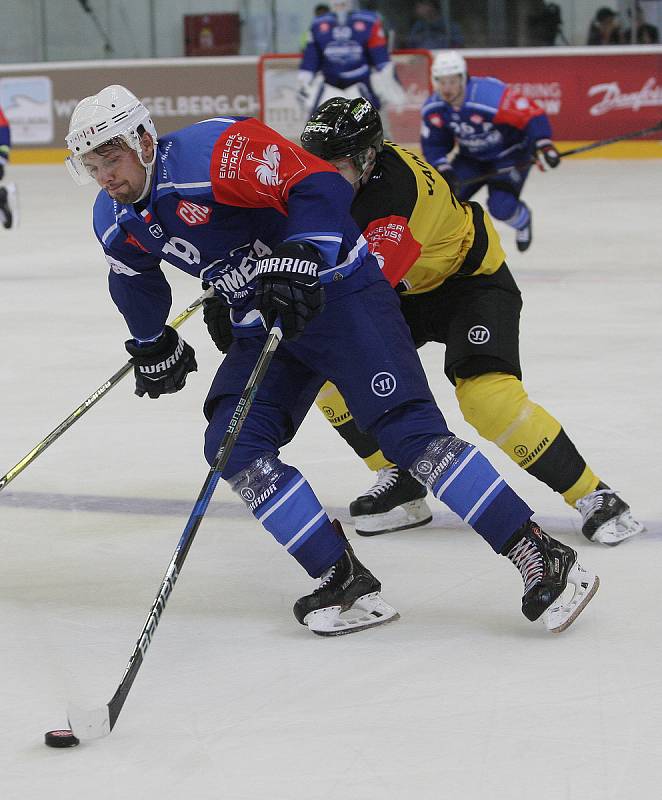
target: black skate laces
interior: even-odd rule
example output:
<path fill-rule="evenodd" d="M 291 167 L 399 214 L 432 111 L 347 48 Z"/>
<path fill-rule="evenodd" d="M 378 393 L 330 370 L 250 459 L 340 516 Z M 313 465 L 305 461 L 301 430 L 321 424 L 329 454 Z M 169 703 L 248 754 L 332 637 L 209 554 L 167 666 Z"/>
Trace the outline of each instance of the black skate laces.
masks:
<path fill-rule="evenodd" d="M 399 475 L 399 469 L 396 467 L 386 467 L 378 470 L 378 477 L 377 482 L 362 496 L 376 497 L 384 493 L 389 489 L 396 485 Z"/>
<path fill-rule="evenodd" d="M 520 572 L 524 583 L 524 595 L 535 585 L 542 580 L 544 573 L 544 565 L 542 555 L 537 544 L 524 536 L 507 554 L 507 556 Z"/>

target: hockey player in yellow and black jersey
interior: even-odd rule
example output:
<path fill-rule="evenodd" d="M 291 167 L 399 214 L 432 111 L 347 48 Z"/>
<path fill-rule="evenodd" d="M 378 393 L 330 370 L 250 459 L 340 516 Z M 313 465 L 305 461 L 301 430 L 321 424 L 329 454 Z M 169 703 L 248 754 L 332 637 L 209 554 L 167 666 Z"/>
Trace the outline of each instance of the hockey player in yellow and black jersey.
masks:
<path fill-rule="evenodd" d="M 463 417 L 485 438 L 493 442 L 526 471 L 551 487 L 582 513 L 582 531 L 589 540 L 614 545 L 644 529 L 632 516 L 628 506 L 592 472 L 558 421 L 528 397 L 523 385 L 519 354 L 519 317 L 522 304 L 520 292 L 505 262 L 505 255 L 491 220 L 478 203 L 458 201 L 437 171 L 413 152 L 385 140 L 379 115 L 367 100 L 334 98 L 321 106 L 305 126 L 301 139 L 304 148 L 334 164 L 356 188 L 351 211 L 387 278 L 400 294 L 403 313 L 417 346 L 433 341 L 446 344 L 444 372 L 453 384 Z M 384 459 L 375 440 L 360 431 L 336 388 L 327 382 L 316 402 L 338 431 L 378 475 L 377 483 L 349 506 L 359 534 L 371 535 L 423 525 L 431 520 L 425 488 L 404 471 Z"/>

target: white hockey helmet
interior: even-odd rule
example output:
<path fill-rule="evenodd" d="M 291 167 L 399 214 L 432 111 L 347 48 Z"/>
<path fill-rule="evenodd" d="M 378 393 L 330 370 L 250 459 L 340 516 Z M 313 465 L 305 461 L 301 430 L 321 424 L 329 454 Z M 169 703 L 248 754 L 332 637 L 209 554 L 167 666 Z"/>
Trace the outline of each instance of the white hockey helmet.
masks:
<path fill-rule="evenodd" d="M 86 184 L 92 180 L 82 161 L 83 156 L 111 140 L 120 138 L 137 153 L 140 161 L 150 174 L 156 157 L 157 132 L 148 110 L 132 92 L 120 85 L 112 85 L 103 89 L 97 94 L 85 98 L 78 103 L 72 115 L 66 140 L 67 146 L 71 153 L 66 160 L 67 167 L 74 180 L 80 185 Z M 142 131 L 141 127 L 151 135 L 155 145 L 151 161 L 147 164 L 143 159 L 140 141 Z"/>
<path fill-rule="evenodd" d="M 438 53 L 434 59 L 431 70 L 432 81 L 436 81 L 443 77 L 462 74 L 466 82 L 467 70 L 466 62 L 462 55 L 456 51 L 451 50 Z"/>

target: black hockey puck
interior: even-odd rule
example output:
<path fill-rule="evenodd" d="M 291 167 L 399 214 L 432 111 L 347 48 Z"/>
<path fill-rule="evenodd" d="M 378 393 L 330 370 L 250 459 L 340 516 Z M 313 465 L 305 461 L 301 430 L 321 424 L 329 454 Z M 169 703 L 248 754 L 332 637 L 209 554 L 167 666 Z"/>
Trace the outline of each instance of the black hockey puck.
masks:
<path fill-rule="evenodd" d="M 62 729 L 60 730 L 54 730 L 46 732 L 44 737 L 46 746 L 57 748 L 64 748 L 77 746 L 81 741 L 75 736 L 71 730 L 67 729 Z"/>

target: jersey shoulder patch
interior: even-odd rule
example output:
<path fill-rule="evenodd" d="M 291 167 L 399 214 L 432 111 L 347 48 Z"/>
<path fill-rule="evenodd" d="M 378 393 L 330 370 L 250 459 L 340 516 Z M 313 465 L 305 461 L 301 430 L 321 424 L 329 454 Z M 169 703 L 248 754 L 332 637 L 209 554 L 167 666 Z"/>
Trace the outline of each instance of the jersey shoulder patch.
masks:
<path fill-rule="evenodd" d="M 482 77 L 478 78 L 471 78 L 468 83 L 465 103 L 477 103 L 482 106 L 487 106 L 495 110 L 498 108 L 504 93 L 507 87 L 505 83 L 497 79 L 488 77 Z"/>
<path fill-rule="evenodd" d="M 221 134 L 214 145 L 211 161 L 211 180 L 214 197 L 218 202 L 244 207 L 257 207 L 272 206 L 285 213 L 287 198 L 291 189 L 308 175 L 317 172 L 337 172 L 334 167 L 292 143 L 277 132 L 255 119 L 251 118 L 239 122 Z"/>

